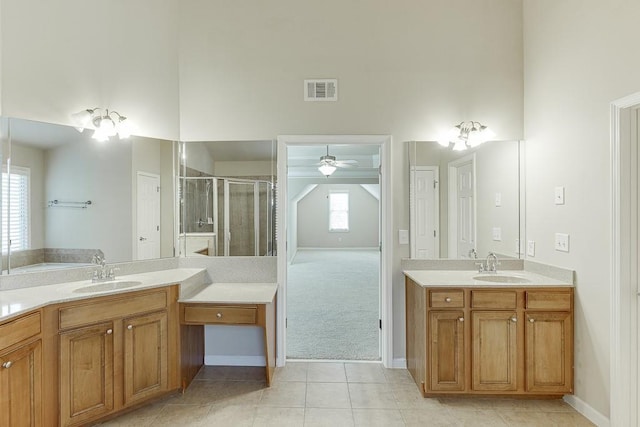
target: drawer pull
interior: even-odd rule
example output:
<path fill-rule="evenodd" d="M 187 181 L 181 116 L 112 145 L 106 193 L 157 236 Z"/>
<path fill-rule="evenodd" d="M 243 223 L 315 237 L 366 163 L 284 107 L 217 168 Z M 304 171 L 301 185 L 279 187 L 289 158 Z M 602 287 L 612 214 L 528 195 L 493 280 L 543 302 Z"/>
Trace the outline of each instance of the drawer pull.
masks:
<path fill-rule="evenodd" d="M 450 297 L 446 297 L 445 300 L 445 302 L 449 303 L 451 302 L 451 298 Z"/>
<path fill-rule="evenodd" d="M 511 320 L 513 322 L 517 322 L 517 317 L 512 317 Z"/>
<path fill-rule="evenodd" d="M 535 321 L 535 319 L 531 318 L 529 320 L 530 323 L 534 323 Z"/>
<path fill-rule="evenodd" d="M 8 369 L 12 366 L 12 362 L 10 361 L 8 361 L 2 364 L 2 366 L 3 368 Z"/>
<path fill-rule="evenodd" d="M 113 330 L 112 329 L 108 329 L 106 332 L 107 335 L 111 335 L 113 332 Z"/>
<path fill-rule="evenodd" d="M 464 318 L 462 317 L 461 316 L 458 320 L 461 322 L 464 322 Z"/>
<path fill-rule="evenodd" d="M 128 330 L 132 330 L 133 328 L 133 326 L 132 325 L 128 325 L 127 328 Z"/>
<path fill-rule="evenodd" d="M 222 313 L 218 312 L 216 315 L 216 317 L 220 319 L 221 318 L 223 317 Z"/>

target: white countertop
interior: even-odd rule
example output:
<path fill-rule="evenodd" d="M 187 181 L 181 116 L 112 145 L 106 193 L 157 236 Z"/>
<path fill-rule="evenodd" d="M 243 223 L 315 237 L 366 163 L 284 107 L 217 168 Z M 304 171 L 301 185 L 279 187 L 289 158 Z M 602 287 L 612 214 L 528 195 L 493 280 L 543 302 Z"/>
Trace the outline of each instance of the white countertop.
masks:
<path fill-rule="evenodd" d="M 187 298 L 181 298 L 178 302 L 189 303 L 209 303 L 232 304 L 267 304 L 272 302 L 278 287 L 277 283 L 211 283 L 195 294 Z"/>
<path fill-rule="evenodd" d="M 154 271 L 117 277 L 114 281 L 120 282 L 127 281 L 133 281 L 140 282 L 140 284 L 122 289 L 83 293 L 73 292 L 78 289 L 87 286 L 100 285 L 100 283 L 93 283 L 89 280 L 30 287 L 18 289 L 0 291 L 0 322 L 18 315 L 50 304 L 59 303 L 133 291 L 176 284 L 181 284 L 180 295 L 188 294 L 190 289 L 202 285 L 196 280 L 190 280 L 207 270 L 199 268 L 178 268 L 176 269 Z"/>
<path fill-rule="evenodd" d="M 404 274 L 422 287 L 573 287 L 573 284 L 547 277 L 542 275 L 521 270 L 504 270 L 497 273 L 478 273 L 477 271 L 463 270 L 405 270 Z M 505 282 L 498 282 L 479 280 L 476 278 L 491 278 L 492 276 L 498 278 L 504 278 Z"/>

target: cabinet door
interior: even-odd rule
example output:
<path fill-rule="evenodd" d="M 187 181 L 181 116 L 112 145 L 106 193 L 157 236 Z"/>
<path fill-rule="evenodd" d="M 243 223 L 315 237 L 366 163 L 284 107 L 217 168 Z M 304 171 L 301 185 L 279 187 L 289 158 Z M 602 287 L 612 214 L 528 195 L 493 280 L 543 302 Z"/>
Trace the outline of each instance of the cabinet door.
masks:
<path fill-rule="evenodd" d="M 516 390 L 517 386 L 517 318 L 515 312 L 486 311 L 477 311 L 472 313 L 472 360 L 473 390 L 484 391 L 509 391 Z"/>
<path fill-rule="evenodd" d="M 70 330 L 60 334 L 60 409 L 61 425 L 65 426 L 85 423 L 108 413 L 113 410 L 113 380 L 114 376 L 113 325 L 110 321 L 94 326 Z"/>
<path fill-rule="evenodd" d="M 572 314 L 567 312 L 554 312 L 534 313 L 528 312 L 525 330 L 526 356 L 526 384 L 528 392 L 567 393 L 572 392 L 573 359 L 572 336 Z"/>
<path fill-rule="evenodd" d="M 431 311 L 429 317 L 429 327 L 430 359 L 429 364 L 430 380 L 430 391 L 462 391 L 465 387 L 464 348 L 464 312 L 459 310 L 451 311 Z"/>
<path fill-rule="evenodd" d="M 124 405 L 130 405 L 144 399 L 167 390 L 168 369 L 167 362 L 167 343 L 168 339 L 167 324 L 167 311 L 163 311 L 145 315 L 124 319 Z"/>
<path fill-rule="evenodd" d="M 0 426 L 20 427 L 25 426 L 42 426 L 41 418 L 42 398 L 41 372 L 42 366 L 41 341 L 39 340 L 23 346 L 11 352 L 0 356 Z"/>

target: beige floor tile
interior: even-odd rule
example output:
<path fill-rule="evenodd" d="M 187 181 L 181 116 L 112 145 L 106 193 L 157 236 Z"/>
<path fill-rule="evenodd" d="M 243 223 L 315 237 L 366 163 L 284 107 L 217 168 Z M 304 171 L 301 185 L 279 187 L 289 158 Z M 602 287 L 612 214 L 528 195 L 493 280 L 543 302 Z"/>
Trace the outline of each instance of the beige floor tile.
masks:
<path fill-rule="evenodd" d="M 304 408 L 306 395 L 306 388 L 307 384 L 303 382 L 274 382 L 269 389 L 264 390 L 262 397 L 259 403 L 260 406 L 266 406 L 288 408 L 293 408 L 297 407 Z"/>
<path fill-rule="evenodd" d="M 498 412 L 509 427 L 528 427 L 551 426 L 552 422 L 548 413 L 524 411 L 513 411 L 499 410 Z"/>
<path fill-rule="evenodd" d="M 387 379 L 384 374 L 384 373 L 381 363 L 344 363 L 347 380 L 349 382 L 374 383 L 386 383 Z"/>
<path fill-rule="evenodd" d="M 415 384 L 415 383 L 408 370 L 404 369 L 399 369 L 383 368 L 383 372 L 385 376 L 388 383 L 400 383 Z"/>
<path fill-rule="evenodd" d="M 587 418 L 576 412 L 556 412 L 554 413 L 550 412 L 546 414 L 548 415 L 551 422 L 549 425 L 556 427 L 590 427 L 595 426 Z"/>
<path fill-rule="evenodd" d="M 523 412 L 528 411 L 532 412 L 536 411 L 540 411 L 539 400 L 523 399 L 494 398 L 473 398 L 476 409 L 485 410 L 502 410 L 519 411 Z"/>
<path fill-rule="evenodd" d="M 348 383 L 349 393 L 351 400 L 352 408 L 373 409 L 397 409 L 396 401 L 387 384 L 352 383 Z"/>
<path fill-rule="evenodd" d="M 158 403 L 154 404 L 150 404 L 142 407 L 136 410 L 122 415 L 106 422 L 100 425 L 115 427 L 115 426 L 122 427 L 126 426 L 145 427 L 150 425 L 160 413 L 165 405 L 164 403 Z"/>
<path fill-rule="evenodd" d="M 304 427 L 350 427 L 354 426 L 353 414 L 351 409 L 319 408 L 306 408 L 304 418 Z"/>
<path fill-rule="evenodd" d="M 568 403 L 561 399 L 551 399 L 547 400 L 535 400 L 534 403 L 538 410 L 545 412 L 575 412 L 575 409 L 571 407 Z"/>
<path fill-rule="evenodd" d="M 454 427 L 463 425 L 462 422 L 454 418 L 448 409 L 444 408 L 426 408 L 421 409 L 401 409 L 400 411 L 405 423 L 406 427 L 422 427 L 426 426 L 433 427 Z"/>
<path fill-rule="evenodd" d="M 435 398 L 425 398 L 423 397 L 415 384 L 405 384 L 401 383 L 399 384 L 393 384 L 389 387 L 394 396 L 398 409 L 426 409 L 430 408 L 435 409 L 444 409 L 445 407 Z"/>
<path fill-rule="evenodd" d="M 507 424 L 496 410 L 480 410 L 456 408 L 451 408 L 449 411 L 453 418 L 459 422 L 462 426 L 485 427 L 507 427 Z"/>
<path fill-rule="evenodd" d="M 346 377 L 344 363 L 324 362 L 309 362 L 307 369 L 307 382 L 346 382 Z"/>
<path fill-rule="evenodd" d="M 205 426 L 222 426 L 245 427 L 249 427 L 253 426 L 254 421 L 256 414 L 256 406 L 242 406 L 214 405 L 211 408 L 208 414 L 200 421 L 200 425 Z"/>
<path fill-rule="evenodd" d="M 304 408 L 286 408 L 264 407 L 257 407 L 256 414 L 253 425 L 256 427 L 304 427 Z"/>
<path fill-rule="evenodd" d="M 264 390 L 268 389 L 265 384 L 261 382 L 223 381 L 194 381 L 187 390 L 184 395 L 176 397 L 169 402 L 172 404 L 216 404 L 239 405 L 256 405 L 261 399 Z"/>
<path fill-rule="evenodd" d="M 158 415 L 153 421 L 153 426 L 168 426 L 185 425 L 194 426 L 199 424 L 208 414 L 210 409 L 210 405 L 180 405 L 168 404 L 170 405 L 165 405 Z"/>
<path fill-rule="evenodd" d="M 230 366 L 203 366 L 195 377 L 195 380 L 233 381 L 266 381 L 265 376 L 265 367 L 252 367 Z"/>
<path fill-rule="evenodd" d="M 277 367 L 274 376 L 274 381 L 286 381 L 303 382 L 307 381 L 307 370 L 308 364 L 305 362 L 293 362 L 287 361 L 285 367 Z"/>
<path fill-rule="evenodd" d="M 477 398 L 469 397 L 445 397 L 443 398 L 437 398 L 440 404 L 447 408 L 452 409 L 478 409 L 480 405 L 484 404 L 479 403 Z"/>
<path fill-rule="evenodd" d="M 395 409 L 353 409 L 353 413 L 355 426 L 378 427 L 392 427 L 396 426 L 401 427 L 405 426 L 402 416 L 399 410 Z"/>
<path fill-rule="evenodd" d="M 306 408 L 351 408 L 348 387 L 346 383 L 308 383 L 306 393 Z"/>

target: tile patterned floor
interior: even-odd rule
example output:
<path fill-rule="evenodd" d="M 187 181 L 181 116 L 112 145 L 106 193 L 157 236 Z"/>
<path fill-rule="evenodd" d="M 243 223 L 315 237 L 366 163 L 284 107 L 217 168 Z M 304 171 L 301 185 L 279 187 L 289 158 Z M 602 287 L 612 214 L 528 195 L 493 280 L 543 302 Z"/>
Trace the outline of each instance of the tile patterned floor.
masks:
<path fill-rule="evenodd" d="M 160 401 L 102 424 L 104 426 L 238 426 L 294 426 L 307 427 L 328 426 L 332 427 L 351 426 L 528 426 L 593 426 L 590 422 L 561 400 L 531 400 L 468 398 L 451 398 L 423 399 L 407 370 L 387 369 L 376 363 L 327 363 L 289 362 L 285 368 L 277 368 L 271 388 L 265 388 L 262 368 L 204 367 L 184 395 L 172 395 Z"/>

